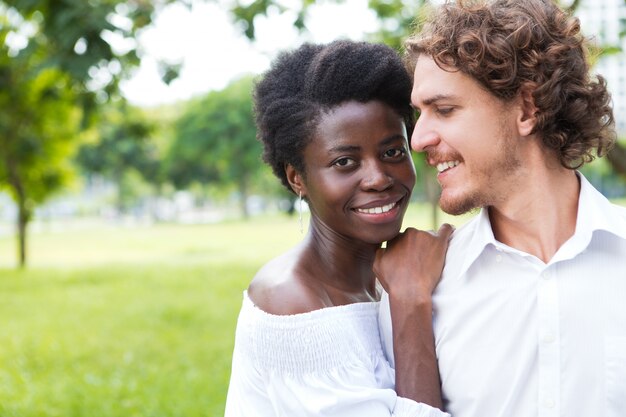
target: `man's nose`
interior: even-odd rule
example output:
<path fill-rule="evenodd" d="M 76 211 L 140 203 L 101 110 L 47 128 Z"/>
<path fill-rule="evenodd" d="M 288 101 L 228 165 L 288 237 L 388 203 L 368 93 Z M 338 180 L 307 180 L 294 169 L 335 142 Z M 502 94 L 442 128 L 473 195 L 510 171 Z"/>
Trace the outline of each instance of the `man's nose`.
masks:
<path fill-rule="evenodd" d="M 431 146 L 435 146 L 440 140 L 439 134 L 429 122 L 422 116 L 418 120 L 414 128 L 411 138 L 411 146 L 414 151 L 419 152 L 424 151 L 427 147 Z"/>

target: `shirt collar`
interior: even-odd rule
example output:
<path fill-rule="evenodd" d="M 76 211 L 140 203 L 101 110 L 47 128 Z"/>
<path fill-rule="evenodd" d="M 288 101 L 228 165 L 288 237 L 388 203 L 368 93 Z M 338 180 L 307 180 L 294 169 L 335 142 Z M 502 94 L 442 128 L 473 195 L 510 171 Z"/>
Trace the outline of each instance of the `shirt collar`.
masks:
<path fill-rule="evenodd" d="M 594 231 L 603 230 L 626 240 L 626 209 L 621 209 L 612 203 L 589 183 L 589 182 L 581 173 L 577 172 L 581 184 L 579 197 L 576 227 L 574 237 L 576 242 L 577 252 L 581 251 L 589 245 Z M 518 252 L 523 255 L 529 255 L 507 246 L 496 240 L 492 230 L 487 208 L 482 208 L 477 216 L 467 224 L 471 237 L 463 242 L 466 252 L 466 256 L 459 271 L 467 271 L 483 252 L 487 246 L 492 246 L 497 249 Z M 554 257 L 550 262 L 557 261 L 561 257 Z"/>
<path fill-rule="evenodd" d="M 471 232 L 471 237 L 466 243 L 466 256 L 459 272 L 468 270 L 488 245 L 498 245 L 492 230 L 488 213 L 488 209 L 482 208 L 478 214 L 470 222 L 467 226 L 472 229 Z"/>
<path fill-rule="evenodd" d="M 623 214 L 626 210 L 621 210 L 591 185 L 589 182 L 581 173 L 577 172 L 581 184 L 576 225 L 576 235 L 587 236 L 590 240 L 593 232 L 601 230 L 608 232 L 626 240 L 626 216 Z"/>

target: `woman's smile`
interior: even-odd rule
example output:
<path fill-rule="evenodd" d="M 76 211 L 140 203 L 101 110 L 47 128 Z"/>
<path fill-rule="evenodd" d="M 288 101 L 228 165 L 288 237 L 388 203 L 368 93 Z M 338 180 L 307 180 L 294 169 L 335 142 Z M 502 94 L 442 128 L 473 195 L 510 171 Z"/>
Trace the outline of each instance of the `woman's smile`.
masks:
<path fill-rule="evenodd" d="M 383 201 L 377 201 L 363 205 L 363 206 L 352 209 L 360 216 L 363 221 L 374 223 L 379 223 L 396 222 L 399 216 L 401 222 L 407 200 L 403 197 L 397 198 L 390 202 L 386 203 Z"/>

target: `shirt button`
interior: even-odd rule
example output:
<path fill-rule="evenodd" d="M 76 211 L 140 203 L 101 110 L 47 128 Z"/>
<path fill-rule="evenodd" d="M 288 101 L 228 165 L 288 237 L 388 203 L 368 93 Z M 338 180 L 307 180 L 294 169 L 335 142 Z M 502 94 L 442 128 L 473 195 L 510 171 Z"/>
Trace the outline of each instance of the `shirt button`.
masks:
<path fill-rule="evenodd" d="M 541 275 L 545 280 L 549 280 L 550 279 L 550 275 L 549 271 L 543 271 L 541 274 Z"/>
<path fill-rule="evenodd" d="M 551 398 L 548 398 L 544 399 L 544 406 L 547 408 L 553 408 L 555 405 L 554 400 Z"/>
<path fill-rule="evenodd" d="M 543 337 L 543 341 L 545 344 L 549 344 L 554 342 L 555 341 L 555 337 L 553 333 L 551 332 L 547 332 Z"/>
<path fill-rule="evenodd" d="M 502 261 L 502 256 L 499 254 L 497 254 L 496 258 L 496 262 L 499 263 Z"/>

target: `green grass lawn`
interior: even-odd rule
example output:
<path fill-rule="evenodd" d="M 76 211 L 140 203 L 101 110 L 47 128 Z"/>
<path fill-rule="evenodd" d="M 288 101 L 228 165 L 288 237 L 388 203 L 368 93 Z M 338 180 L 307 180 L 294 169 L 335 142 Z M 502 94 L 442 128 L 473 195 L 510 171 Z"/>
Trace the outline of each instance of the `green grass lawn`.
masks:
<path fill-rule="evenodd" d="M 84 416 L 105 417 L 162 416 L 190 417 L 199 416 L 222 416 L 229 375 L 235 325 L 243 290 L 261 264 L 301 240 L 297 218 L 275 215 L 244 221 L 233 221 L 210 225 L 163 225 L 129 228 L 102 225 L 59 232 L 53 228 L 29 235 L 29 267 L 22 271 L 15 270 L 15 244 L 13 238 L 0 238 L 0 417 Z M 411 206 L 406 224 L 423 227 L 429 220 L 429 212 L 417 206 Z"/>
<path fill-rule="evenodd" d="M 260 264 L 300 239 L 296 220 L 276 216 L 252 221 L 196 226 L 159 225 L 148 228 L 122 228 L 104 227 L 78 231 L 32 234 L 30 242 L 30 267 L 24 271 L 14 271 L 14 241 L 7 238 L 0 240 L 0 417 L 81 416 L 222 416 L 229 373 L 234 331 L 242 291 Z"/>

